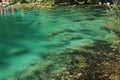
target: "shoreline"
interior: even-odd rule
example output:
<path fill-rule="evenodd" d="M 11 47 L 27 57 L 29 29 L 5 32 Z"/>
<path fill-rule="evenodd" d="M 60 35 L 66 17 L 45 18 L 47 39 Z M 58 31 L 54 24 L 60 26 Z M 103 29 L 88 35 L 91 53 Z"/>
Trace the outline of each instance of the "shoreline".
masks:
<path fill-rule="evenodd" d="M 41 10 L 45 10 L 48 9 L 48 10 L 55 7 L 62 7 L 60 6 L 64 7 L 62 6 L 66 7 L 64 6 L 76 7 L 80 7 L 78 6 L 83 7 L 89 7 L 87 6 L 92 7 L 101 7 L 102 8 L 103 7 L 108 8 L 114 6 L 114 4 L 109 5 L 105 4 L 88 4 L 74 5 L 65 5 L 67 4 L 63 5 L 65 4 L 61 5 L 56 5 L 52 3 L 48 2 L 42 2 L 36 3 L 38 2 L 30 3 L 21 3 L 19 2 L 14 4 L 12 3 L 7 4 L 9 5 L 4 6 L 0 5 L 0 8 L 14 8 L 20 10 L 18 9 L 29 10 L 35 8 L 37 8 Z M 120 5 L 118 5 L 116 6 L 120 8 Z"/>

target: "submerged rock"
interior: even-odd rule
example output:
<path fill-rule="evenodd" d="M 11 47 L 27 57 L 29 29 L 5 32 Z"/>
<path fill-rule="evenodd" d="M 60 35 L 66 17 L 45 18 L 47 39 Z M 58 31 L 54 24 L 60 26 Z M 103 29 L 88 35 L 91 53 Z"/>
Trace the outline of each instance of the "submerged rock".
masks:
<path fill-rule="evenodd" d="M 17 79 L 13 77 L 13 78 L 4 79 L 7 80 L 19 80 Z"/>
<path fill-rule="evenodd" d="M 13 55 L 18 55 L 23 54 L 29 51 L 25 50 L 27 49 L 21 48 L 14 48 L 10 50 L 9 50 L 8 54 Z"/>
<path fill-rule="evenodd" d="M 72 21 L 74 22 L 79 22 L 83 21 L 79 19 L 75 19 L 75 20 Z"/>

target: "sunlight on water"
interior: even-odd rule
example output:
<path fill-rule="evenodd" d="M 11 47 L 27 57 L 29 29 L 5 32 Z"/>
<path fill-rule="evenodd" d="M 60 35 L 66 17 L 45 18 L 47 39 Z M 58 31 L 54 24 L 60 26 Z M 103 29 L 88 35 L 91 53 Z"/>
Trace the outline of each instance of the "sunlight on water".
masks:
<path fill-rule="evenodd" d="M 47 55 L 44 54 L 46 54 L 54 56 L 55 55 L 59 54 L 65 50 L 65 49 L 72 48 L 76 48 L 79 46 L 83 46 L 90 45 L 95 42 L 93 41 L 96 40 L 105 40 L 112 36 L 111 35 L 111 34 L 102 28 L 107 21 L 105 17 L 106 13 L 105 10 L 101 9 L 91 9 L 85 8 L 87 9 L 75 8 L 57 8 L 52 10 L 40 11 L 35 9 L 27 12 L 21 11 L 15 11 L 15 12 L 14 16 L 11 12 L 5 14 L 1 13 L 0 18 L 0 80 L 8 78 L 8 77 L 17 76 L 22 72 L 25 70 L 29 69 L 30 66 L 39 62 L 43 66 L 50 63 L 50 61 L 49 60 L 45 60 Z"/>

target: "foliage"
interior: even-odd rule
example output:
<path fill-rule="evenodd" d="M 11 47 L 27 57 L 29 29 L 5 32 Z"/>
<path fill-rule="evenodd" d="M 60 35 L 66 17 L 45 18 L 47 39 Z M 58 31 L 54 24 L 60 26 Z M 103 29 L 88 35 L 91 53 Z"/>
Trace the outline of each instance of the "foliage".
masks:
<path fill-rule="evenodd" d="M 89 2 L 92 2 L 92 0 L 55 0 L 56 5 L 57 4 L 66 2 L 66 3 L 70 5 L 74 4 L 78 4 L 76 5 L 81 4 L 85 4 Z"/>
<path fill-rule="evenodd" d="M 114 69 L 119 71 L 115 71 L 114 73 L 115 79 L 111 79 L 114 80 L 119 80 L 120 78 L 120 76 L 118 76 L 118 73 L 120 75 L 119 70 L 118 69 L 120 68 L 116 68 L 119 66 L 119 60 L 116 59 L 120 59 L 119 57 L 120 55 L 120 9 L 117 4 L 118 4 L 118 0 L 113 0 L 113 4 L 114 3 L 111 7 L 110 5 L 108 10 L 107 10 L 109 18 L 109 22 L 107 26 L 106 27 L 109 31 L 115 35 L 116 39 L 113 41 L 111 46 L 112 50 L 110 53 L 112 54 L 112 56 L 117 60 L 112 62 L 116 64 L 113 64 L 117 66 L 114 66 Z"/>
<path fill-rule="evenodd" d="M 103 3 L 108 1 L 112 3 L 112 0 L 12 0 L 13 3 L 22 2 L 20 3 L 25 3 L 38 2 L 36 1 L 47 3 L 51 3 L 60 4 L 65 3 L 69 5 L 71 5 L 78 4 L 76 5 L 83 4 L 90 4 L 97 3 L 101 1 Z"/>
<path fill-rule="evenodd" d="M 120 54 L 120 11 L 118 5 L 117 6 L 118 3 L 114 1 L 114 6 L 113 4 L 110 8 L 109 6 L 109 10 L 107 11 L 109 16 L 109 23 L 106 27 L 110 32 L 111 30 L 111 34 L 112 33 L 116 36 L 116 40 L 113 41 L 112 49 L 113 47 L 114 51 L 118 51 Z"/>
<path fill-rule="evenodd" d="M 119 13 L 120 13 L 119 9 L 115 4 L 112 8 L 111 6 L 110 9 L 108 11 L 110 23 L 109 24 L 107 27 L 108 29 L 114 33 L 120 38 L 120 34 L 119 36 L 120 32 L 120 17 Z"/>

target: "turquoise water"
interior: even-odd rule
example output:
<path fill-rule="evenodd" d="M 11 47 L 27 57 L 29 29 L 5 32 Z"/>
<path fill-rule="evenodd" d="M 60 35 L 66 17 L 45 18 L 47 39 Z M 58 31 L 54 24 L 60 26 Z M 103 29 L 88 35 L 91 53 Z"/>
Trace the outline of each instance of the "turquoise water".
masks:
<path fill-rule="evenodd" d="M 91 45 L 93 44 L 95 40 L 105 40 L 109 39 L 112 35 L 107 31 L 102 28 L 107 22 L 106 17 L 106 13 L 105 9 L 97 8 L 79 8 L 81 7 L 76 8 L 66 7 L 67 8 L 63 7 L 61 8 L 57 8 L 49 10 L 41 11 L 36 9 L 25 12 L 21 10 L 22 11 L 16 11 L 14 15 L 10 12 L 3 14 L 0 15 L 0 80 L 9 78 L 10 77 L 18 76 L 20 73 L 30 68 L 32 64 L 38 63 L 38 62 L 43 66 L 50 63 L 50 61 L 46 59 L 47 55 L 51 55 L 53 56 L 62 53 L 65 49 L 69 49 L 70 48 L 75 49 L 79 47 L 83 47 L 87 45 Z M 48 54 L 46 55 L 43 54 Z"/>

